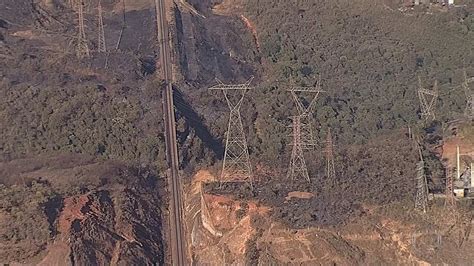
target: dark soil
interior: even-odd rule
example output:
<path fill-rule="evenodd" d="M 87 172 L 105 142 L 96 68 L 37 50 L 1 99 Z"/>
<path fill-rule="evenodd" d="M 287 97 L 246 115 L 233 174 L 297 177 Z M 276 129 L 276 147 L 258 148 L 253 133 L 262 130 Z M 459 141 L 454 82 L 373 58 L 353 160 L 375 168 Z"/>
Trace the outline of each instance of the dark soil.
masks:
<path fill-rule="evenodd" d="M 211 193 L 231 195 L 237 199 L 247 200 L 254 199 L 272 208 L 272 217 L 285 223 L 291 227 L 298 228 L 304 228 L 314 226 L 338 226 L 364 214 L 364 206 L 381 205 L 397 202 L 410 202 L 414 194 L 414 186 L 415 166 L 417 158 L 416 151 L 410 147 L 410 141 L 403 133 L 382 138 L 362 146 L 353 146 L 348 150 L 339 151 L 340 156 L 336 160 L 338 167 L 335 186 L 325 178 L 324 169 L 313 169 L 311 183 L 303 180 L 289 180 L 284 176 L 275 176 L 269 181 L 255 182 L 253 189 L 246 183 L 213 183 L 207 185 L 206 190 Z M 300 199 L 294 198 L 287 201 L 285 197 L 292 191 L 312 192 L 315 196 L 310 199 Z"/>

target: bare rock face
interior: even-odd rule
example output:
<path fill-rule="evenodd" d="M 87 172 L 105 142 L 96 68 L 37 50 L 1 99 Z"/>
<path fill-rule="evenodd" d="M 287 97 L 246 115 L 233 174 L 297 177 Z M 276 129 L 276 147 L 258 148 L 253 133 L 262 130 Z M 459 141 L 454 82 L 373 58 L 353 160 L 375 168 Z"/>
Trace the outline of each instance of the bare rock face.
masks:
<path fill-rule="evenodd" d="M 186 214 L 191 234 L 190 244 L 192 248 L 194 262 L 198 264 L 277 265 L 340 265 L 379 264 L 400 265 L 415 264 L 420 265 L 441 263 L 443 261 L 455 264 L 474 261 L 471 250 L 474 246 L 474 240 L 471 233 L 472 221 L 472 209 L 462 208 L 448 209 L 438 202 L 434 202 L 430 212 L 426 214 L 410 212 L 405 203 L 395 203 L 385 206 L 364 204 L 362 213 L 358 217 L 347 220 L 344 224 L 327 226 L 322 225 L 297 228 L 296 223 L 283 223 L 272 216 L 278 209 L 273 206 L 269 207 L 260 201 L 244 199 L 238 195 L 224 194 L 202 190 L 206 183 L 211 183 L 215 180 L 209 172 L 201 171 L 195 175 L 187 193 L 186 209 L 191 211 Z M 300 207 L 310 201 L 322 200 L 320 195 L 299 194 L 305 197 L 294 197 L 285 201 L 282 205 L 292 202 Z M 280 196 L 283 200 L 286 193 Z"/>
<path fill-rule="evenodd" d="M 115 265 L 120 262 L 128 264 L 149 265 L 155 263 L 157 258 L 162 256 L 161 242 L 160 217 L 158 209 L 151 208 L 151 206 L 132 191 L 123 188 L 118 191 L 111 191 L 103 190 L 66 200 L 67 204 L 71 202 L 78 202 L 79 204 L 66 205 L 60 217 L 60 223 L 66 223 L 64 235 L 68 237 L 70 248 L 70 263 L 82 265 L 89 265 L 97 263 L 111 264 Z M 67 217 L 69 210 L 73 213 L 72 217 Z M 71 205 L 71 209 L 66 208 Z M 74 213 L 79 215 L 74 217 Z"/>

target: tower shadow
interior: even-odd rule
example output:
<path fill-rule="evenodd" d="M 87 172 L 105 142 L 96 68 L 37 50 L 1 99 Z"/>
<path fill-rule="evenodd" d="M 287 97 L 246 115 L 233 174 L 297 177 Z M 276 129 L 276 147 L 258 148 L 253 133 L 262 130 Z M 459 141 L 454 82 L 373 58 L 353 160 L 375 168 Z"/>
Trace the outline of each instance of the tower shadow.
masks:
<path fill-rule="evenodd" d="M 181 113 L 186 120 L 191 128 L 193 128 L 195 132 L 199 139 L 201 139 L 205 146 L 211 150 L 215 155 L 217 159 L 222 160 L 224 152 L 224 148 L 221 142 L 214 137 L 210 132 L 199 115 L 192 107 L 184 98 L 180 90 L 173 86 L 173 99 L 175 102 L 175 108 Z"/>

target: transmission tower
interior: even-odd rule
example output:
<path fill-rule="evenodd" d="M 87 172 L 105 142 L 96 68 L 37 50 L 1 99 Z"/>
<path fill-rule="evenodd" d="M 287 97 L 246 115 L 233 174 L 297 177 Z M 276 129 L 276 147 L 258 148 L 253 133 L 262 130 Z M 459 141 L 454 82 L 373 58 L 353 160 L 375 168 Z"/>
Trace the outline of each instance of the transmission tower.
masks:
<path fill-rule="evenodd" d="M 293 180 L 301 178 L 305 179 L 310 183 L 310 178 L 308 172 L 304 156 L 304 148 L 303 142 L 301 138 L 302 134 L 301 129 L 301 115 L 291 117 L 293 121 L 292 129 L 293 129 L 292 135 L 293 139 L 292 146 L 292 151 L 289 168 L 288 175 L 287 173 L 289 179 Z"/>
<path fill-rule="evenodd" d="M 334 158 L 334 146 L 332 138 L 331 129 L 332 128 L 328 128 L 328 132 L 327 135 L 325 152 L 326 154 L 326 175 L 328 179 L 333 184 L 337 183 L 336 182 L 336 176 Z"/>
<path fill-rule="evenodd" d="M 428 201 L 428 190 L 427 181 L 424 168 L 425 166 L 423 158 L 421 151 L 420 145 L 417 141 L 416 143 L 416 147 L 417 146 L 420 158 L 419 162 L 417 164 L 416 190 L 415 201 L 415 209 L 419 210 L 420 211 L 425 212 L 427 211 Z"/>
<path fill-rule="evenodd" d="M 315 87 L 293 87 L 287 90 L 291 93 L 296 105 L 298 114 L 299 115 L 291 117 L 293 121 L 292 128 L 292 151 L 288 173 L 288 177 L 292 180 L 299 178 L 303 178 L 310 182 L 310 179 L 304 157 L 304 150 L 312 149 L 316 144 L 312 130 L 311 116 L 318 96 L 322 92 L 320 80 Z"/>
<path fill-rule="evenodd" d="M 85 32 L 84 19 L 84 2 L 81 0 L 81 1 L 77 3 L 78 23 L 79 27 L 78 34 L 78 41 L 76 50 L 76 54 L 78 58 L 82 58 L 87 57 L 90 55 Z"/>
<path fill-rule="evenodd" d="M 71 9 L 75 9 L 77 4 L 77 0 L 68 0 L 68 5 Z"/>
<path fill-rule="evenodd" d="M 312 114 L 317 98 L 321 92 L 325 92 L 321 88 L 321 82 L 319 81 L 315 87 L 295 87 L 288 89 L 292 96 L 296 105 L 298 113 L 300 117 L 300 128 L 301 136 L 300 136 L 302 148 L 306 150 L 307 149 L 312 149 L 316 144 L 313 132 L 312 121 Z"/>
<path fill-rule="evenodd" d="M 240 111 L 245 95 L 250 89 L 250 84 L 253 79 L 253 77 L 245 83 L 236 85 L 227 85 L 218 80 L 219 84 L 208 89 L 213 90 L 221 90 L 226 100 L 230 110 L 230 113 L 226 138 L 225 152 L 220 180 L 221 182 L 238 181 L 250 182 L 251 186 L 253 181 L 253 175 L 249 155 L 248 148 L 244 132 Z"/>
<path fill-rule="evenodd" d="M 450 207 L 456 206 L 455 205 L 454 188 L 453 181 L 453 177 L 452 172 L 450 167 L 447 167 L 446 170 L 446 191 L 445 189 L 446 197 L 445 206 Z"/>
<path fill-rule="evenodd" d="M 435 118 L 434 108 L 436 104 L 438 96 L 438 83 L 436 80 L 434 85 L 433 90 L 428 90 L 422 87 L 421 77 L 418 77 L 419 81 L 418 96 L 420 102 L 421 112 L 421 116 L 425 121 L 426 122 L 430 120 L 434 120 Z"/>
<path fill-rule="evenodd" d="M 468 78 L 466 69 L 465 68 L 463 72 L 464 76 L 464 82 L 462 83 L 462 87 L 465 93 L 467 99 L 466 104 L 465 115 L 470 118 L 474 118 L 474 92 L 470 89 L 469 84 L 469 83 L 474 81 L 474 77 Z"/>
<path fill-rule="evenodd" d="M 98 52 L 101 53 L 106 53 L 107 51 L 105 37 L 105 33 L 103 21 L 103 17 L 102 10 L 101 1 L 99 0 L 98 5 L 98 48 Z"/>

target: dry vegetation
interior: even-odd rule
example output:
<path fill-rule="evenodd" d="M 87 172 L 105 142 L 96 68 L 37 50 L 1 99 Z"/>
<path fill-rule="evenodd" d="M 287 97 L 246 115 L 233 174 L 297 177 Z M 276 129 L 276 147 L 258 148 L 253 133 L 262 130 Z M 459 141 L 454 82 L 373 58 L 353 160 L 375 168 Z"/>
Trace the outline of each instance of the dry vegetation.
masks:
<path fill-rule="evenodd" d="M 393 5 L 370 1 L 239 1 L 237 10 L 226 2 L 224 15 L 213 14 L 212 7 L 223 1 L 187 1 L 208 19 L 176 11 L 176 50 L 181 74 L 175 91 L 181 164 L 190 173 L 197 167 L 207 167 L 222 159 L 222 139 L 227 126 L 227 106 L 207 90 L 216 77 L 228 82 L 240 82 L 254 74 L 257 86 L 250 94 L 242 111 L 253 164 L 270 170 L 270 179 L 261 178 L 254 192 L 229 184 L 218 191 L 235 194 L 244 199 L 255 197 L 274 208 L 272 218 L 295 227 L 339 225 L 365 214 L 364 205 L 397 202 L 411 206 L 414 172 L 417 155 L 405 133 L 405 128 L 410 125 L 424 138 L 425 154 L 431 189 L 442 189 L 444 173 L 435 150 L 441 139 L 444 122 L 460 117 L 464 109 L 464 95 L 459 87 L 463 65 L 473 74 L 474 17 L 472 5 L 448 10 L 421 8 L 401 12 Z M 95 55 L 93 59 L 79 61 L 74 56 L 75 14 L 63 4 L 51 9 L 43 1 L 5 0 L 0 3 L 0 169 L 0 261 L 25 261 L 43 256 L 46 248 L 58 234 L 57 221 L 65 198 L 89 195 L 86 201 L 103 210 L 102 216 L 108 227 L 103 229 L 97 219 L 88 220 L 85 227 L 73 234 L 76 241 L 71 245 L 80 263 L 109 262 L 112 256 L 100 254 L 100 247 L 113 254 L 112 244 L 118 239 L 124 243 L 122 256 L 127 263 L 141 264 L 153 261 L 153 256 L 161 256 L 160 210 L 152 207 L 162 204 L 154 189 L 161 190 L 164 185 L 155 182 L 164 166 L 164 150 L 160 90 L 162 84 L 154 78 L 157 51 L 154 47 L 154 8 L 142 1 L 127 6 L 127 24 L 118 50 L 113 49 L 122 29 L 122 17 L 119 1 L 104 2 L 107 41 L 111 47 L 106 70 L 104 55 Z M 323 140 L 329 126 L 336 134 L 337 185 L 333 188 L 325 178 L 321 147 L 307 154 L 312 183 L 289 182 L 284 178 L 288 159 L 288 117 L 296 111 L 286 89 L 289 85 L 313 85 L 321 74 L 326 92 L 320 97 L 314 117 L 317 140 Z M 416 91 L 418 75 L 427 88 L 438 78 L 441 85 L 436 121 L 421 127 Z M 284 199 L 291 190 L 312 191 L 316 196 L 314 201 L 295 199 L 285 202 Z M 248 261 L 258 258 L 257 238 L 248 242 Z M 87 15 L 87 36 L 95 36 L 94 16 L 90 8 Z M 253 34 L 239 16 L 244 14 L 255 29 L 260 47 L 256 47 Z M 126 234 L 119 237 L 105 230 L 126 224 Z M 145 245 L 153 247 L 150 251 L 127 239 L 129 233 Z M 86 230 L 101 228 L 97 238 Z M 468 126 L 462 129 L 464 136 L 473 136 Z M 91 49 L 95 48 L 95 40 L 91 38 Z"/>
<path fill-rule="evenodd" d="M 137 169 L 115 162 L 99 162 L 87 157 L 62 154 L 55 156 L 16 160 L 0 164 L 0 247 L 0 261 L 7 263 L 11 262 L 36 263 L 42 260 L 52 262 L 85 264 L 110 263 L 115 253 L 116 259 L 128 263 L 146 264 L 163 261 L 161 209 L 160 208 L 163 185 L 150 169 Z M 61 244 L 67 247 L 66 252 L 67 257 L 58 257 Z"/>
<path fill-rule="evenodd" d="M 212 15 L 211 8 L 217 1 L 191 1 L 199 11 L 208 16 L 207 20 L 196 19 L 184 12 L 180 14 L 177 33 L 181 51 L 187 52 L 180 62 L 187 82 L 181 88 L 183 94 L 198 115 L 199 121 L 218 141 L 223 139 L 227 124 L 227 107 L 219 95 L 213 95 L 205 89 L 214 83 L 214 77 L 230 82 L 240 82 L 252 75 L 256 76 L 255 88 L 249 94 L 242 110 L 251 155 L 256 164 L 270 166 L 278 175 L 283 175 L 288 161 L 289 151 L 287 147 L 290 121 L 288 117 L 295 114 L 294 105 L 285 88 L 292 85 L 313 85 L 321 74 L 325 92 L 321 95 L 316 107 L 314 127 L 322 148 L 328 126 L 333 129 L 338 149 L 343 153 L 347 149 L 364 149 L 364 144 L 383 136 L 406 130 L 409 125 L 432 147 L 445 122 L 462 117 L 465 105 L 465 94 L 459 86 L 462 81 L 462 70 L 465 65 L 470 74 L 474 74 L 472 51 L 474 42 L 472 6 L 447 10 L 420 7 L 414 10 L 400 11 L 379 3 L 340 0 L 327 2 L 295 1 L 246 1 L 244 14 L 256 28 L 260 49 L 255 48 L 252 33 L 240 19 L 241 4 L 232 12 L 227 9 L 228 16 Z M 430 89 L 435 79 L 439 80 L 441 95 L 436 110 L 436 122 L 422 126 L 417 95 L 418 75 L 422 78 L 423 86 Z M 177 103 L 178 110 L 185 114 L 187 110 Z M 321 163 L 315 160 L 309 160 L 315 168 Z M 391 3 L 387 6 L 397 7 L 396 3 Z M 386 151 L 388 157 L 392 156 L 391 151 Z M 190 124 L 197 119 L 187 119 Z M 425 154 L 434 160 L 433 154 Z M 203 139 L 204 144 L 213 143 Z M 187 42 L 185 37 L 195 41 Z M 216 23 L 203 23 L 209 20 Z"/>
<path fill-rule="evenodd" d="M 216 53 L 227 54 L 229 50 L 236 51 L 237 57 L 233 62 L 247 67 L 246 63 L 253 63 L 258 78 L 257 87 L 249 93 L 242 115 L 247 129 L 250 151 L 255 163 L 271 168 L 271 178 L 284 177 L 289 156 L 288 135 L 289 116 L 295 114 L 294 105 L 285 88 L 292 85 L 313 85 L 321 74 L 325 92 L 320 97 L 314 114 L 316 134 L 320 144 L 316 151 L 307 153 L 307 158 L 314 180 L 319 180 L 324 174 L 324 160 L 321 154 L 327 129 L 331 127 L 335 133 L 339 166 L 339 177 L 356 187 L 363 186 L 372 187 L 372 182 L 382 181 L 379 188 L 396 191 L 400 190 L 396 199 L 401 199 L 412 193 L 397 186 L 412 186 L 413 171 L 417 158 L 412 149 L 413 143 L 403 139 L 409 125 L 424 141 L 424 154 L 432 190 L 442 190 L 444 171 L 435 149 L 442 140 L 444 123 L 453 119 L 462 118 L 465 105 L 465 97 L 460 85 L 462 81 L 462 70 L 465 65 L 469 73 L 474 72 L 472 52 L 474 48 L 474 30 L 472 6 L 447 10 L 423 7 L 404 11 L 389 8 L 385 5 L 358 1 L 343 0 L 317 3 L 308 1 L 287 2 L 261 1 L 247 1 L 245 14 L 255 26 L 260 44 L 260 52 L 252 43 L 252 34 L 247 28 L 243 28 L 242 47 L 235 48 L 229 37 L 211 35 L 210 43 L 218 39 Z M 215 136 L 224 136 L 227 118 L 225 104 L 209 94 L 202 86 L 198 92 L 191 89 L 184 91 Z M 418 75 L 422 78 L 423 86 L 429 88 L 436 79 L 440 81 L 440 98 L 436 108 L 436 122 L 422 124 L 416 91 Z M 222 69 L 216 75 L 227 80 L 242 80 L 250 75 L 239 72 L 234 75 L 227 75 L 227 69 Z M 205 1 L 195 5 L 205 13 L 212 3 Z M 239 21 L 239 7 L 228 20 Z M 223 19 L 222 16 L 209 15 L 211 20 Z M 229 28 L 228 33 L 232 37 L 236 28 Z M 184 25 L 185 34 L 194 33 Z M 247 45 L 253 45 L 251 49 L 243 52 Z M 367 180 L 359 176 L 374 176 Z"/>

